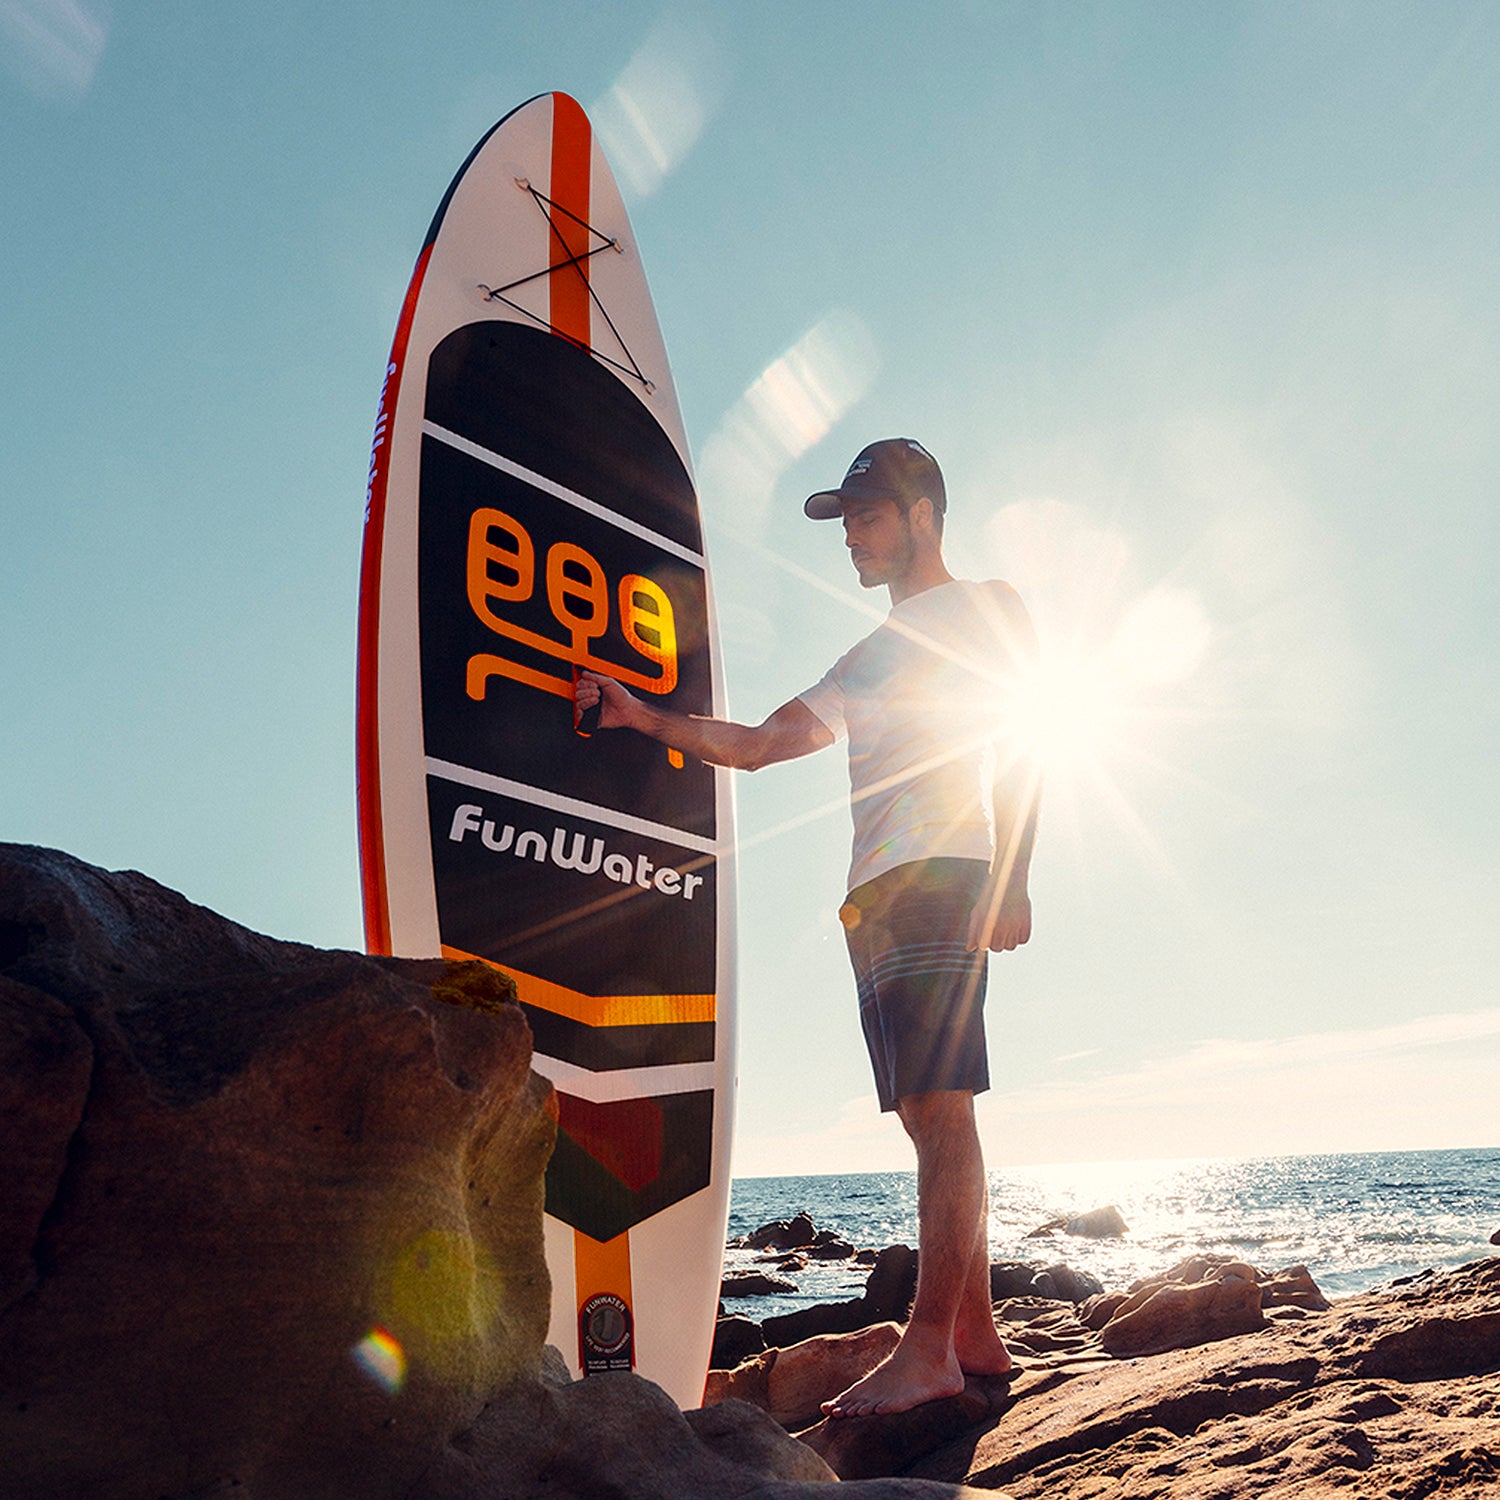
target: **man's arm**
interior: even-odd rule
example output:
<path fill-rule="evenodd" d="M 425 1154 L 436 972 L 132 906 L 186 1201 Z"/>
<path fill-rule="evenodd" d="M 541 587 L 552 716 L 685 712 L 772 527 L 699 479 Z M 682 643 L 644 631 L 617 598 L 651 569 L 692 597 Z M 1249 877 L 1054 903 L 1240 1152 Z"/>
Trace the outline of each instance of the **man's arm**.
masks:
<path fill-rule="evenodd" d="M 1004 740 L 995 747 L 1005 763 L 996 769 L 991 793 L 995 849 L 989 877 L 971 915 L 968 943 L 970 950 L 1010 951 L 1026 943 L 1031 936 L 1032 916 L 1028 885 L 1030 864 L 1036 836 L 1041 789 L 1041 768 L 1033 754 Z M 1038 651 L 1035 631 L 1018 596 L 1005 588 L 1007 605 L 1001 647 L 1004 655 L 1024 670 L 1034 669 Z"/>
<path fill-rule="evenodd" d="M 658 707 L 635 696 L 616 680 L 591 672 L 582 672 L 575 687 L 575 700 L 580 714 L 599 704 L 599 729 L 630 728 L 710 764 L 749 770 L 810 754 L 833 743 L 834 735 L 799 698 L 786 702 L 757 727 L 722 720 L 681 714 Z"/>
<path fill-rule="evenodd" d="M 1010 951 L 1026 943 L 1031 935 L 1032 917 L 1028 885 L 1030 864 L 1037 830 L 1041 785 L 1040 771 L 1030 758 L 1023 758 L 995 777 L 993 800 L 995 850 L 990 872 L 969 920 L 968 949 Z"/>

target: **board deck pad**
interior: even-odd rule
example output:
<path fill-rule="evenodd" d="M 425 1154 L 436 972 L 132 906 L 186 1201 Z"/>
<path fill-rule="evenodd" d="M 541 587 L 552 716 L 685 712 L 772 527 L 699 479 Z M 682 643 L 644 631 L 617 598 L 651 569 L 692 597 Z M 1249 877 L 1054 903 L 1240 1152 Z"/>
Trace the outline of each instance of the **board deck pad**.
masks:
<path fill-rule="evenodd" d="M 543 95 L 506 118 L 477 148 L 444 199 L 413 276 L 382 394 L 368 504 L 361 600 L 359 744 L 361 851 L 370 950 L 480 960 L 512 976 L 534 1034 L 534 1065 L 555 1083 L 558 1139 L 546 1181 L 547 1251 L 555 1288 L 550 1338 L 582 1374 L 638 1367 L 687 1406 L 700 1400 L 713 1328 L 727 1206 L 732 1087 L 732 811 L 726 774 L 635 733 L 579 733 L 572 696 L 580 669 L 614 676 L 636 694 L 688 715 L 723 713 L 717 638 L 697 499 L 666 359 L 615 185 L 581 110 L 564 95 Z"/>

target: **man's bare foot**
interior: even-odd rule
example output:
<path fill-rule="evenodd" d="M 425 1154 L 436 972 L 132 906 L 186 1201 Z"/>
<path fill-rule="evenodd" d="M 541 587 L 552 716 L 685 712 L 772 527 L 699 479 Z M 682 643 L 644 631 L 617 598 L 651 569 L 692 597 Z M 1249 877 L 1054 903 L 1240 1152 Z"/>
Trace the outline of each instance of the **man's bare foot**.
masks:
<path fill-rule="evenodd" d="M 927 1354 L 904 1339 L 884 1362 L 832 1400 L 822 1403 L 822 1411 L 829 1417 L 851 1417 L 902 1412 L 922 1404 L 962 1393 L 965 1383 L 964 1373 L 950 1349 L 944 1358 Z"/>

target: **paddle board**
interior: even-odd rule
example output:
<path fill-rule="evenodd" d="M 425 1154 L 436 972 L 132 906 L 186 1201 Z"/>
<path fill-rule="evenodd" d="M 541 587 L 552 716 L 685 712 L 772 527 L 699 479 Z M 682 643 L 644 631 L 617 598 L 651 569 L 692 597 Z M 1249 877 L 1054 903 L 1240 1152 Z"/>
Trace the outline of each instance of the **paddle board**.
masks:
<path fill-rule="evenodd" d="M 631 732 L 593 734 L 574 720 L 573 683 L 582 668 L 607 674 L 678 712 L 723 715 L 723 685 L 709 574 L 687 444 L 659 328 L 618 188 L 582 108 L 557 92 L 528 101 L 486 134 L 447 190 L 414 267 L 384 378 L 369 477 L 361 586 L 357 714 L 359 826 L 367 944 L 373 953 L 479 959 L 512 976 L 534 1033 L 534 1066 L 555 1084 L 559 1139 L 546 1181 L 545 1247 L 553 1285 L 550 1337 L 579 1375 L 635 1368 L 688 1407 L 701 1403 L 715 1320 L 728 1202 L 734 1073 L 732 804 L 728 774 Z"/>

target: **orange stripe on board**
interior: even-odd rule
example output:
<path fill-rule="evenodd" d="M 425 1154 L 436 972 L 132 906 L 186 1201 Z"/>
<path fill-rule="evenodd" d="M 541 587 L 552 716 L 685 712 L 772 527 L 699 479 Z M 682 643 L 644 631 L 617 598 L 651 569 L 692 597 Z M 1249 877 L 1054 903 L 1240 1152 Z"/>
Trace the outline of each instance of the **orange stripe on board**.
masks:
<path fill-rule="evenodd" d="M 572 257 L 585 255 L 590 247 L 589 222 L 593 132 L 582 109 L 573 98 L 557 92 L 553 97 L 553 127 L 550 198 L 567 213 L 548 211 L 552 223 L 549 265 L 561 268 Z M 591 301 L 587 281 L 588 261 L 580 260 L 578 264 L 555 270 L 550 276 L 550 322 L 558 333 L 585 348 L 591 347 Z"/>
<path fill-rule="evenodd" d="M 587 1374 L 592 1361 L 585 1336 L 584 1316 L 590 1304 L 600 1297 L 618 1297 L 624 1304 L 631 1326 L 633 1319 L 629 1230 L 604 1243 L 575 1228 L 575 1289 L 579 1323 L 579 1367 Z M 633 1325 L 628 1340 L 620 1355 L 629 1357 L 631 1369 L 634 1365 Z"/>
<path fill-rule="evenodd" d="M 356 706 L 357 807 L 366 947 L 371 954 L 389 954 L 393 952 L 383 831 L 378 706 L 381 579 L 391 444 L 397 402 L 415 308 L 431 252 L 430 244 L 420 255 L 407 290 L 387 366 L 372 447 L 362 551 L 357 659 Z"/>
<path fill-rule="evenodd" d="M 716 995 L 706 994 L 590 996 L 444 944 L 441 951 L 445 957 L 459 961 L 480 961 L 516 980 L 519 997 L 527 1003 L 587 1025 L 600 1027 L 632 1025 L 714 1022 L 716 1015 Z"/>

